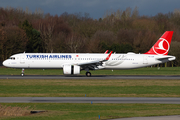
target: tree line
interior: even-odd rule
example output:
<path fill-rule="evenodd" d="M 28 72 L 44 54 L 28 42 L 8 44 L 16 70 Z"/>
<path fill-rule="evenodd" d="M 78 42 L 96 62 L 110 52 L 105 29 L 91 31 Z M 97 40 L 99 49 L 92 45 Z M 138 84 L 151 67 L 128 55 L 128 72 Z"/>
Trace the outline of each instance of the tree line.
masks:
<path fill-rule="evenodd" d="M 6 59 L 13 54 L 25 52 L 44 53 L 103 53 L 107 50 L 112 50 L 117 53 L 126 53 L 128 52 L 143 53 L 147 52 L 165 31 L 174 31 L 173 37 L 169 54 L 176 56 L 176 60 L 169 63 L 168 62 L 168 66 L 179 66 L 180 64 L 180 11 L 178 10 L 164 14 L 160 13 L 154 16 L 140 16 L 137 8 L 134 9 L 128 8 L 125 10 L 110 11 L 106 11 L 104 16 L 98 20 L 90 17 L 88 13 L 79 13 L 69 14 L 66 12 L 59 16 L 58 15 L 44 14 L 42 10 L 37 10 L 33 13 L 28 11 L 28 9 L 24 10 L 19 8 L 0 8 L 0 62 Z"/>

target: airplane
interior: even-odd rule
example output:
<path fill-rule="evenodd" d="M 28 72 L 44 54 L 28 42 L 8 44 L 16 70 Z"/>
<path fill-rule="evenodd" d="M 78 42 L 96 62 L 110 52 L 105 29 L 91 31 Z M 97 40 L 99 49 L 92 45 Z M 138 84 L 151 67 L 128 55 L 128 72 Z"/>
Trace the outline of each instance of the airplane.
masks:
<path fill-rule="evenodd" d="M 127 54 L 115 54 L 117 53 L 112 54 L 112 50 L 108 55 L 107 51 L 104 53 L 25 53 L 21 53 L 10 56 L 10 58 L 4 61 L 3 64 L 4 66 L 14 68 L 19 68 L 23 69 L 21 75 L 24 76 L 24 69 L 28 68 L 49 69 L 55 68 L 59 69 L 63 69 L 64 76 L 65 75 L 73 75 L 80 74 L 80 71 L 85 70 L 86 72 L 86 76 L 89 77 L 91 76 L 91 72 L 88 71 L 92 70 L 111 69 L 132 69 L 145 67 L 163 63 L 174 60 L 177 58 L 174 56 L 168 55 L 168 53 L 170 46 L 171 40 L 173 35 L 173 31 L 166 31 L 152 47 L 149 51 L 143 54 L 136 54 L 132 52 L 128 52 Z"/>

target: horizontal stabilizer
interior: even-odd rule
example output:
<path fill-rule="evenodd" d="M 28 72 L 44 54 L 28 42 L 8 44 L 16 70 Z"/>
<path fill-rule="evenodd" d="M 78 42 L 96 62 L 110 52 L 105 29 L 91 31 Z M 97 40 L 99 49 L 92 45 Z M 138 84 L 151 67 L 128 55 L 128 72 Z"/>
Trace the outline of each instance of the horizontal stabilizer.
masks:
<path fill-rule="evenodd" d="M 174 56 L 163 56 L 155 59 L 161 61 L 166 60 L 171 61 L 176 59 L 176 57 Z"/>

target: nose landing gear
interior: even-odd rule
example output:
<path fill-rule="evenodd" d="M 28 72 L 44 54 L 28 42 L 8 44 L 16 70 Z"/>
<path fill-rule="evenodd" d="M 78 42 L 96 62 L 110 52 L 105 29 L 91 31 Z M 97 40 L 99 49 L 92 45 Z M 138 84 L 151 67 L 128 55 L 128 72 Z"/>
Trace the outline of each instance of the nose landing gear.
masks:
<path fill-rule="evenodd" d="M 23 67 L 21 74 L 22 78 L 24 75 L 24 69 Z"/>

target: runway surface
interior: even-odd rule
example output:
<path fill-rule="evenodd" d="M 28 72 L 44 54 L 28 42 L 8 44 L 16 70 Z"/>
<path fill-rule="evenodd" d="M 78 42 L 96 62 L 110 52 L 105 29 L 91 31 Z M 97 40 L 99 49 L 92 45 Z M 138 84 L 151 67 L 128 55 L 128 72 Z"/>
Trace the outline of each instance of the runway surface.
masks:
<path fill-rule="evenodd" d="M 112 119 L 113 120 L 180 120 L 180 115 L 174 115 L 172 116 L 161 116 L 147 117 L 138 117 L 126 118 Z"/>
<path fill-rule="evenodd" d="M 0 75 L 0 79 L 159 79 L 166 80 L 173 79 L 180 80 L 180 75 L 173 75 L 169 76 L 168 74 L 168 76 L 162 75 L 94 75 L 90 77 L 86 77 L 85 75 L 70 76 L 58 75 L 26 75 L 22 77 L 23 76 L 17 75 Z"/>
<path fill-rule="evenodd" d="M 155 98 L 141 97 L 135 98 L 137 97 L 0 97 L 0 103 L 146 103 L 169 104 L 180 104 L 180 98 Z"/>

